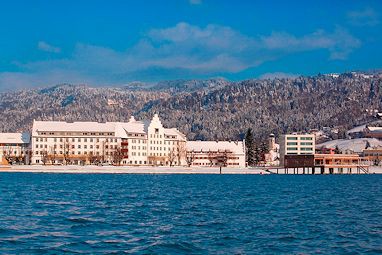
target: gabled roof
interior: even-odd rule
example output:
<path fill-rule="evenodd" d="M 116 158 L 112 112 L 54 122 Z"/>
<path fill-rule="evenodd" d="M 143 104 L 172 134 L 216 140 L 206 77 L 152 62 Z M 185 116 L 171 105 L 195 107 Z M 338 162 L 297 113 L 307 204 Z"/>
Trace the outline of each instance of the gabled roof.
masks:
<path fill-rule="evenodd" d="M 0 143 L 3 144 L 26 144 L 30 142 L 30 134 L 28 133 L 0 133 Z"/>
<path fill-rule="evenodd" d="M 241 141 L 188 141 L 186 145 L 187 149 L 187 151 L 201 151 L 205 152 L 212 151 L 229 151 L 235 154 L 245 154 L 245 147 L 243 142 Z"/>
<path fill-rule="evenodd" d="M 369 143 L 370 147 L 381 147 L 382 145 L 382 141 L 379 140 L 375 138 L 360 138 L 356 139 L 341 139 L 329 141 L 316 145 L 316 148 L 319 149 L 323 147 L 326 148 L 334 148 L 337 146 L 342 151 L 349 150 L 353 151 L 357 153 L 361 153 L 365 148 L 367 143 Z"/>
<path fill-rule="evenodd" d="M 67 131 L 68 132 L 114 132 L 116 123 L 110 122 L 103 123 L 97 122 L 75 122 L 55 121 L 34 121 L 32 130 L 33 132 L 40 131 L 52 132 L 56 131 L 57 132 L 63 132 Z"/>
<path fill-rule="evenodd" d="M 179 138 L 183 140 L 186 140 L 185 135 L 175 128 L 164 128 L 164 134 L 170 136 L 177 136 L 177 138 Z"/>
<path fill-rule="evenodd" d="M 368 126 L 367 129 L 371 132 L 382 132 L 382 127 L 372 127 Z"/>

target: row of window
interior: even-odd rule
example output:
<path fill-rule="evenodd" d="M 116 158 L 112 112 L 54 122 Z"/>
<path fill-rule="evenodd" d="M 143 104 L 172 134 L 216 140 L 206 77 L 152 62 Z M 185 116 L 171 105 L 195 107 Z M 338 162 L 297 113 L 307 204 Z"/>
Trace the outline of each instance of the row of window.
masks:
<path fill-rule="evenodd" d="M 145 137 L 145 134 L 138 134 L 134 133 L 136 134 L 129 133 L 128 136 L 131 137 Z"/>
<path fill-rule="evenodd" d="M 26 147 L 29 145 L 27 144 L 14 144 L 4 143 L 0 143 L 0 148 L 5 147 Z"/>
<path fill-rule="evenodd" d="M 164 141 L 164 145 L 171 145 L 171 144 L 173 145 L 178 144 L 178 141 Z M 154 141 L 156 140 L 152 141 L 151 139 L 150 144 L 162 144 L 162 141 Z"/>
<path fill-rule="evenodd" d="M 97 141 L 95 142 L 100 142 L 100 139 L 98 138 L 93 139 L 93 138 L 56 138 L 42 138 L 36 137 L 35 141 L 38 142 L 47 142 L 53 140 L 53 142 L 58 142 L 56 141 L 63 142 L 83 142 L 92 142 Z M 114 138 L 107 138 L 103 141 L 108 142 L 113 142 L 117 143 L 118 141 L 118 139 Z"/>
<path fill-rule="evenodd" d="M 24 155 L 25 152 L 23 151 L 19 152 L 21 151 L 4 151 L 3 154 L 6 154 L 12 156 L 20 155 Z"/>
<path fill-rule="evenodd" d="M 293 136 L 289 136 L 288 135 L 287 140 L 298 140 L 299 137 L 301 139 L 299 140 L 313 140 L 313 138 L 311 137 L 300 137 Z"/>
<path fill-rule="evenodd" d="M 136 139 L 132 139 L 132 143 L 146 143 L 147 141 L 146 140 Z"/>
<path fill-rule="evenodd" d="M 150 150 L 155 150 L 162 151 L 162 148 L 163 148 L 163 152 L 164 151 L 168 150 L 169 151 L 172 149 L 169 147 L 167 147 L 167 150 L 166 147 L 159 147 L 154 147 L 150 146 Z"/>
<path fill-rule="evenodd" d="M 141 152 L 143 153 L 139 152 L 132 152 L 132 156 L 147 156 L 147 153 L 145 152 Z"/>
<path fill-rule="evenodd" d="M 146 161 L 140 161 L 134 160 L 136 161 L 129 160 L 131 161 L 123 160 L 122 163 L 125 164 L 133 164 L 137 165 L 140 164 L 138 165 L 146 164 Z"/>
<path fill-rule="evenodd" d="M 79 135 L 83 135 L 85 136 L 89 135 L 96 136 L 103 136 L 105 135 L 110 136 L 114 136 L 114 133 L 110 132 L 105 132 L 107 133 L 101 132 L 90 132 L 92 133 L 84 132 L 39 132 L 39 135 L 55 135 L 70 136 L 75 135 L 75 136 Z"/>
<path fill-rule="evenodd" d="M 200 163 L 196 162 L 191 165 L 204 166 L 208 166 L 212 165 L 209 163 Z M 239 163 L 227 163 L 227 165 L 239 165 Z M 220 164 L 218 163 L 213 163 L 211 164 L 217 166 L 218 165 Z"/>
<path fill-rule="evenodd" d="M 74 152 L 76 151 L 69 151 L 71 152 L 67 152 L 66 155 L 96 155 L 98 156 L 102 154 L 98 151 L 96 152 L 90 151 L 80 151 Z M 64 152 L 62 151 L 57 151 L 49 152 L 49 153 L 46 151 L 34 151 L 35 155 L 55 155 L 64 155 Z M 107 152 L 106 150 L 105 154 L 106 156 L 115 154 L 112 152 Z"/>
<path fill-rule="evenodd" d="M 133 151 L 134 150 L 136 149 L 140 150 L 141 148 L 141 146 L 132 146 Z M 146 150 L 146 146 L 142 146 L 142 150 Z"/>
<path fill-rule="evenodd" d="M 306 145 L 304 146 L 309 145 L 313 145 L 313 142 L 300 142 L 300 145 Z M 287 142 L 287 145 L 296 145 L 297 147 L 298 143 L 299 142 Z"/>
<path fill-rule="evenodd" d="M 303 151 L 311 151 L 314 149 L 311 147 L 301 147 L 300 150 Z M 295 151 L 299 149 L 296 147 L 287 147 L 287 150 Z"/>
<path fill-rule="evenodd" d="M 116 149 L 119 147 L 116 145 L 105 145 L 104 148 L 107 149 Z M 43 148 L 47 149 L 47 144 L 36 144 L 35 148 Z M 55 149 L 58 148 L 63 149 L 64 147 L 64 145 L 60 144 L 58 147 L 55 143 L 53 146 L 49 146 L 52 147 Z M 89 148 L 92 149 L 95 147 L 97 149 L 101 148 L 100 147 L 100 145 L 94 145 L 96 146 L 90 145 L 89 144 Z M 75 145 L 70 145 L 70 148 L 69 145 L 66 145 L 65 148 L 67 149 L 72 148 L 70 149 L 75 149 Z M 88 145 L 84 145 L 83 144 L 83 149 L 88 149 Z M 77 148 L 80 149 L 82 148 L 82 146 L 81 145 L 77 145 Z"/>
<path fill-rule="evenodd" d="M 205 156 L 195 156 L 195 159 L 207 159 L 205 160 L 209 159 L 207 160 L 211 159 L 211 157 Z M 227 159 L 232 160 L 237 160 L 240 158 L 238 157 L 227 157 Z"/>

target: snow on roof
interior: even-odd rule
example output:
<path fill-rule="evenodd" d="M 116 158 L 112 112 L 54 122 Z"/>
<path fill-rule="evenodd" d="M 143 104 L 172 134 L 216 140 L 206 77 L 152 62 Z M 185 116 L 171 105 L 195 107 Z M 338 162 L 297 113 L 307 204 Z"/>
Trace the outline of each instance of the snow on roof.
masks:
<path fill-rule="evenodd" d="M 115 133 L 115 136 L 123 138 L 127 137 L 127 133 L 138 133 L 143 134 L 147 133 L 151 121 L 147 120 L 142 121 L 138 121 L 132 116 L 128 122 L 107 122 L 103 123 L 97 122 L 76 122 L 54 121 L 34 121 L 32 131 L 33 135 L 37 132 L 94 132 Z M 165 128 L 164 131 L 166 135 L 175 135 L 185 140 L 185 135 L 183 134 L 175 128 Z"/>
<path fill-rule="evenodd" d="M 145 133 L 144 128 L 144 123 L 139 121 L 131 121 L 126 123 L 122 122 L 107 122 L 103 123 L 97 122 L 75 122 L 53 121 L 34 121 L 33 126 L 33 133 L 38 131 L 53 132 L 115 132 L 116 136 L 123 137 L 127 135 L 124 133 Z"/>
<path fill-rule="evenodd" d="M 3 144 L 26 144 L 30 142 L 30 134 L 28 133 L 0 133 L 0 143 Z"/>
<path fill-rule="evenodd" d="M 58 131 L 66 132 L 64 131 L 73 132 L 114 132 L 116 123 L 110 122 L 103 123 L 97 122 L 75 122 L 55 121 L 34 121 L 32 130 L 33 132 L 40 131 L 46 131 L 48 132 Z"/>
<path fill-rule="evenodd" d="M 363 132 L 363 131 L 366 127 L 366 125 L 361 125 L 356 127 L 355 127 L 347 131 L 348 134 L 353 133 Z"/>
<path fill-rule="evenodd" d="M 370 127 L 369 125 L 368 129 L 369 131 L 374 132 L 382 132 L 382 127 Z"/>
<path fill-rule="evenodd" d="M 131 133 L 145 133 L 144 123 L 140 121 L 130 121 L 126 123 L 120 122 L 121 123 L 117 123 L 126 131 L 124 132 Z"/>
<path fill-rule="evenodd" d="M 185 135 L 175 128 L 164 128 L 164 134 L 166 135 L 173 136 L 177 136 L 179 138 L 183 138 L 181 139 L 185 140 Z"/>
<path fill-rule="evenodd" d="M 318 149 L 323 147 L 326 148 L 335 148 L 337 145 L 339 149 L 343 151 L 346 150 L 351 150 L 355 152 L 356 153 L 360 153 L 365 149 L 367 142 L 368 141 L 371 147 L 382 147 L 382 141 L 379 140 L 374 138 L 359 138 L 357 139 L 342 139 L 334 140 L 323 143 L 316 145 L 317 150 Z"/>
<path fill-rule="evenodd" d="M 219 150 L 222 151 L 226 150 L 230 151 L 235 154 L 245 154 L 245 150 L 243 142 L 241 141 L 236 142 L 232 141 L 188 141 L 186 146 L 188 151 L 204 151 L 206 152 L 211 151 L 215 151 Z"/>

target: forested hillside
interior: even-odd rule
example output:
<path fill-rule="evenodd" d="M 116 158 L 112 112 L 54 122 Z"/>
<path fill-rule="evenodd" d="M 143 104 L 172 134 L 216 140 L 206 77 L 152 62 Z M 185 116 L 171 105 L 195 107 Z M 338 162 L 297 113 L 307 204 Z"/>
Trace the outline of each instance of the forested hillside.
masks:
<path fill-rule="evenodd" d="M 29 130 L 33 120 L 104 121 L 127 121 L 132 114 L 138 119 L 151 118 L 152 114 L 157 112 L 166 126 L 177 127 L 191 139 L 241 139 L 247 128 L 252 127 L 257 138 L 265 138 L 270 132 L 277 134 L 293 131 L 302 131 L 324 126 L 339 127 L 345 129 L 364 122 L 372 118 L 365 109 L 382 109 L 382 76 L 376 73 L 371 77 L 355 74 L 344 74 L 337 78 L 326 76 L 305 77 L 281 79 L 251 80 L 232 82 L 220 79 L 215 79 L 200 81 L 175 81 L 163 82 L 150 86 L 139 84 L 118 88 L 93 88 L 85 86 L 65 85 L 58 85 L 50 88 L 25 90 L 0 94 L 0 132 L 7 132 Z"/>

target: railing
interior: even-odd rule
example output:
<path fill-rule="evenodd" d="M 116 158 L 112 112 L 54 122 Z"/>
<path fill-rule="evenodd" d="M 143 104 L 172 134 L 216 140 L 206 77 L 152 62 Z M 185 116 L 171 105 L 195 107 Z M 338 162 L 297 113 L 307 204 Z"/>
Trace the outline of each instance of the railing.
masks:
<path fill-rule="evenodd" d="M 360 166 L 359 165 L 358 170 L 362 170 L 364 173 L 369 174 L 369 169 L 362 166 Z"/>

